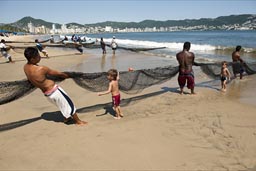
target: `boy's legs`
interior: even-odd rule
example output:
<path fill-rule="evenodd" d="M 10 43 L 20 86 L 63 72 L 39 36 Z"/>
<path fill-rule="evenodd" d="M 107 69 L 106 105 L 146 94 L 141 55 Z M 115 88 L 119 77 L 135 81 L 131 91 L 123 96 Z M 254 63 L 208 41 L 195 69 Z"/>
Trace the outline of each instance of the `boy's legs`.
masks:
<path fill-rule="evenodd" d="M 226 81 L 227 80 L 223 81 L 223 90 L 226 91 Z"/>
<path fill-rule="evenodd" d="M 119 105 L 117 108 L 119 111 L 120 118 L 121 117 L 123 117 L 123 114 Z"/>
<path fill-rule="evenodd" d="M 221 90 L 225 89 L 224 88 L 224 81 L 221 80 Z"/>
<path fill-rule="evenodd" d="M 120 111 L 118 108 L 118 106 L 114 106 L 114 109 L 116 113 L 115 119 L 120 119 L 121 118 Z"/>

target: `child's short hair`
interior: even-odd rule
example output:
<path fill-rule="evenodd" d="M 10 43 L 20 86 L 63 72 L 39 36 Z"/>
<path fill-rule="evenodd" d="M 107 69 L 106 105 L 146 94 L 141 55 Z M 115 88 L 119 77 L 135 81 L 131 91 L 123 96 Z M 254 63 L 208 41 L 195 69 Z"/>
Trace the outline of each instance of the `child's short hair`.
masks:
<path fill-rule="evenodd" d="M 24 55 L 29 62 L 32 58 L 33 58 L 37 57 L 39 54 L 38 50 L 36 49 L 38 48 L 31 47 L 27 47 L 24 52 Z"/>
<path fill-rule="evenodd" d="M 114 80 L 118 79 L 117 78 L 118 73 L 116 69 L 111 69 L 106 73 L 109 73 L 107 74 L 113 78 L 113 80 Z"/>
<path fill-rule="evenodd" d="M 3 39 L 1 39 L 1 43 L 5 43 L 5 40 Z"/>
<path fill-rule="evenodd" d="M 227 64 L 227 61 L 223 61 L 222 64 L 222 65 Z"/>

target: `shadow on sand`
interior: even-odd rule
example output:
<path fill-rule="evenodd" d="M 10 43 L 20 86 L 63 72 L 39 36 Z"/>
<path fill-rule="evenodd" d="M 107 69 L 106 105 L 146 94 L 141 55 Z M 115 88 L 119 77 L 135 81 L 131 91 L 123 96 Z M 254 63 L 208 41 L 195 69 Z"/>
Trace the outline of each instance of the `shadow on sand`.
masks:
<path fill-rule="evenodd" d="M 53 112 L 48 112 L 44 113 L 39 117 L 32 118 L 18 121 L 4 124 L 0 125 L 0 132 L 10 130 L 21 127 L 26 125 L 37 121 L 42 119 L 48 121 L 59 122 L 63 122 L 64 119 L 60 111 L 55 111 Z M 133 97 L 125 99 L 122 99 L 121 106 L 126 106 L 133 102 L 139 101 L 144 99 L 162 94 L 167 92 L 171 92 L 178 93 L 177 88 L 171 88 L 163 87 L 161 91 L 151 93 Z M 78 114 L 85 113 L 86 113 L 99 110 L 101 109 L 105 109 L 105 113 L 99 115 L 95 115 L 98 117 L 99 116 L 107 115 L 105 114 L 115 115 L 115 113 L 112 107 L 112 103 L 111 102 L 109 103 L 99 104 L 91 106 L 85 107 L 76 110 Z"/>
<path fill-rule="evenodd" d="M 59 122 L 63 122 L 64 118 L 60 112 L 61 111 L 56 111 L 52 112 L 48 112 L 44 113 L 39 117 L 32 118 L 14 122 L 4 124 L 0 125 L 0 132 L 15 129 L 37 121 L 42 119 L 48 121 Z M 162 87 L 160 91 L 155 92 L 142 95 L 129 98 L 121 100 L 121 107 L 127 106 L 135 102 L 148 98 L 160 95 L 169 92 L 175 93 L 179 93 L 179 89 L 178 87 L 172 88 L 166 87 Z M 98 104 L 91 106 L 80 108 L 76 110 L 78 114 L 91 112 L 103 109 L 106 111 L 102 114 L 96 115 L 96 117 L 103 116 L 107 114 L 113 115 L 114 117 L 115 113 L 115 112 L 112 107 L 112 103 L 110 102 L 111 103 Z M 208 84 L 213 81 L 209 81 L 201 83 L 200 83 L 195 86 L 202 87 L 204 87 L 213 89 L 217 89 L 213 86 L 209 86 Z M 74 123 L 70 123 L 67 125 L 72 124 Z"/>

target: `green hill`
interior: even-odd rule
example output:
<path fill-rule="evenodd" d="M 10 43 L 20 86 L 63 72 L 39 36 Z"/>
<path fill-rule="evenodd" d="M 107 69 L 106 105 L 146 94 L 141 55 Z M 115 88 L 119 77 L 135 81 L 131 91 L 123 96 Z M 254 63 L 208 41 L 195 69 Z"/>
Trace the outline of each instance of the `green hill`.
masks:
<path fill-rule="evenodd" d="M 244 14 L 242 15 L 238 15 L 222 16 L 215 18 L 188 19 L 182 20 L 172 20 L 162 21 L 150 20 L 146 20 L 139 22 L 123 22 L 109 21 L 91 24 L 68 23 L 66 24 L 68 28 L 73 26 L 74 27 L 80 28 L 85 27 L 100 27 L 105 28 L 106 26 L 110 26 L 115 29 L 120 28 L 118 29 L 131 28 L 140 28 L 142 29 L 147 27 L 150 28 L 157 27 L 155 28 L 166 27 L 182 27 L 187 28 L 185 27 L 204 26 L 202 27 L 208 29 L 212 27 L 216 29 L 224 29 L 228 28 L 222 26 L 233 26 L 247 27 L 251 29 L 256 29 L 256 15 L 250 14 Z M 41 19 L 35 19 L 31 17 L 27 16 L 13 23 L 8 24 L 14 28 L 18 28 L 23 30 L 27 30 L 28 24 L 28 23 L 32 22 L 36 27 L 44 25 L 46 27 L 50 29 L 52 28 L 52 22 L 48 22 Z M 61 28 L 61 24 L 55 23 L 56 28 Z M 5 25 L 0 25 L 3 26 L 7 26 Z"/>
<path fill-rule="evenodd" d="M 52 24 L 54 24 L 54 23 L 45 21 L 41 19 L 35 19 L 31 17 L 27 16 L 28 17 L 25 17 L 13 23 L 11 23 L 11 25 L 19 28 L 23 28 L 23 29 L 27 28 L 28 24 L 29 23 L 31 22 L 36 27 L 44 25 L 44 26 L 48 28 L 52 28 Z M 56 28 L 60 28 L 62 26 L 59 24 L 55 23 L 56 25 Z"/>
<path fill-rule="evenodd" d="M 186 27 L 204 25 L 209 27 L 210 26 L 235 25 L 234 24 L 242 25 L 246 23 L 254 23 L 256 26 L 256 15 L 246 14 L 242 15 L 237 15 L 223 16 L 216 18 L 213 19 L 209 18 L 193 19 L 177 20 L 157 21 L 153 20 L 146 20 L 139 22 L 116 22 L 110 21 L 92 24 L 85 24 L 85 26 L 90 27 L 102 26 L 100 27 L 110 26 L 114 28 L 118 28 L 122 29 L 127 28 L 143 28 L 148 27 L 150 28 L 155 27 L 159 28 L 160 27 L 176 27 L 174 26 L 181 27 Z"/>

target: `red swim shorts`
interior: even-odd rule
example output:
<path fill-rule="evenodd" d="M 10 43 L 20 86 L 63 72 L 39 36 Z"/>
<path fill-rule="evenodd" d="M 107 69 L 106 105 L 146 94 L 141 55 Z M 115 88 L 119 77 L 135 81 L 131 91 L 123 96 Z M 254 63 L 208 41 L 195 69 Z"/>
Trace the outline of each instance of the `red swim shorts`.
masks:
<path fill-rule="evenodd" d="M 121 99 L 120 101 L 121 97 L 119 93 L 118 95 L 114 96 L 112 96 L 112 102 L 114 106 L 119 106 L 120 104 Z"/>
<path fill-rule="evenodd" d="M 186 84 L 187 81 L 187 88 L 190 89 L 194 88 L 195 85 L 193 72 L 189 72 L 191 73 L 180 73 L 178 77 L 178 81 L 180 88 L 184 88 L 184 87 Z"/>

